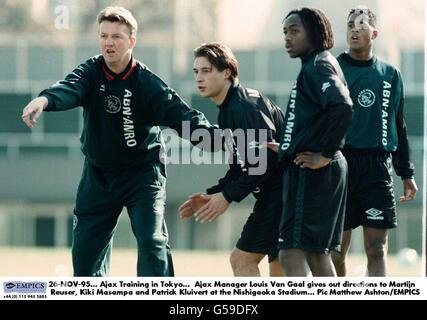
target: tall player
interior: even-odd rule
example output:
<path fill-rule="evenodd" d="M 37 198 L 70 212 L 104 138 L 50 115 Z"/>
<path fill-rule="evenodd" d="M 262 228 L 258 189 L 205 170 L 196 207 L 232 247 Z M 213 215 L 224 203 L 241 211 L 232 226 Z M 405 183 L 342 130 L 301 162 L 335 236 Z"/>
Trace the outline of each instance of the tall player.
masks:
<path fill-rule="evenodd" d="M 367 276 L 386 276 L 388 230 L 397 226 L 396 209 L 391 172 L 393 166 L 396 173 L 403 180 L 404 195 L 399 198 L 401 202 L 413 200 L 418 189 L 414 179 L 414 167 L 410 160 L 408 137 L 403 113 L 404 107 L 404 88 L 400 70 L 376 56 L 373 52 L 373 44 L 378 35 L 376 27 L 376 15 L 367 7 L 359 6 L 349 12 L 347 22 L 347 32 L 348 52 L 342 53 L 338 58 L 350 90 L 350 94 L 354 104 L 354 114 L 352 123 L 347 133 L 344 154 L 348 162 L 349 175 L 348 198 L 341 254 L 332 253 L 338 276 L 346 276 L 346 256 L 349 249 L 352 229 L 363 226 L 364 244 L 367 257 Z"/>
<path fill-rule="evenodd" d="M 279 149 L 280 159 L 285 165 L 283 191 L 283 209 L 279 240 L 280 260 L 287 276 L 306 276 L 305 263 L 307 262 L 314 276 L 336 276 L 330 255 L 330 251 L 339 250 L 344 216 L 347 180 L 347 163 L 340 150 L 343 145 L 343 138 L 351 120 L 352 104 L 342 71 L 337 61 L 328 51 L 335 43 L 330 23 L 323 12 L 314 8 L 303 7 L 290 11 L 284 19 L 283 29 L 286 50 L 291 58 L 300 58 L 302 63 L 300 72 L 291 93 L 285 117 L 285 126 Z"/>

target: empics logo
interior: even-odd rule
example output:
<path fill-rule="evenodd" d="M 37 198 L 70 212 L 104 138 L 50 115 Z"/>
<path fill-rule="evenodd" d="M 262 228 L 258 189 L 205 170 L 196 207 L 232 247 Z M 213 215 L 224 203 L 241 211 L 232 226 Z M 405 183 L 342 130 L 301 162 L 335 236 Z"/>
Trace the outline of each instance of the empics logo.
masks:
<path fill-rule="evenodd" d="M 367 214 L 367 219 L 372 220 L 384 220 L 384 217 L 380 215 L 384 212 L 383 211 L 373 208 L 370 209 L 365 211 Z"/>
<path fill-rule="evenodd" d="M 22 293 L 46 293 L 47 282 L 32 282 L 12 281 L 8 281 L 10 282 L 5 282 L 3 283 L 4 293 L 9 293 L 13 292 Z"/>
<path fill-rule="evenodd" d="M 8 284 L 7 282 L 4 286 L 6 287 L 4 288 L 10 289 L 15 288 L 13 287 L 17 287 L 16 286 L 14 283 L 10 282 Z"/>

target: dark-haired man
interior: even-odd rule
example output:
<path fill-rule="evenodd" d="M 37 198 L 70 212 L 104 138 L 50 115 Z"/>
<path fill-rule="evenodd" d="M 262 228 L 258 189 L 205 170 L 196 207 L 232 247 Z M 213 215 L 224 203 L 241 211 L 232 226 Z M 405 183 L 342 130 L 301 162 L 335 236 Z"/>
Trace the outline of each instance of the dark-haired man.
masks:
<path fill-rule="evenodd" d="M 284 20 L 283 28 L 286 50 L 291 58 L 301 58 L 302 64 L 301 69 L 291 93 L 285 117 L 285 124 L 279 148 L 280 159 L 285 165 L 283 192 L 283 209 L 279 241 L 279 257 L 287 276 L 303 276 L 307 274 L 305 265 L 307 261 L 313 276 L 335 276 L 335 272 L 330 256 L 331 250 L 339 250 L 339 240 L 342 232 L 347 180 L 347 165 L 345 159 L 339 150 L 343 145 L 343 138 L 351 120 L 351 101 L 342 72 L 336 60 L 327 50 L 333 47 L 334 41 L 330 23 L 322 11 L 317 9 L 304 7 L 290 11 Z M 270 144 L 272 148 L 278 145 Z"/>
<path fill-rule="evenodd" d="M 349 47 L 348 51 L 340 55 L 338 59 L 346 79 L 354 105 L 354 113 L 353 120 L 346 136 L 346 142 L 343 152 L 348 162 L 349 174 L 348 196 L 341 253 L 332 253 L 338 276 L 346 276 L 345 258 L 349 249 L 352 229 L 363 226 L 364 244 L 367 257 L 367 276 L 386 276 L 387 238 L 388 230 L 397 226 L 395 201 L 391 173 L 392 165 L 403 182 L 404 195 L 399 198 L 402 203 L 416 198 L 417 186 L 414 179 L 414 167 L 410 160 L 408 137 L 403 114 L 404 102 L 404 90 L 402 78 L 399 70 L 373 54 L 373 43 L 379 34 L 376 28 L 376 15 L 366 6 L 359 6 L 349 12 L 347 22 L 347 40 Z"/>
<path fill-rule="evenodd" d="M 283 275 L 278 258 L 277 240 L 281 209 L 281 200 L 282 172 L 277 163 L 277 154 L 267 149 L 259 149 L 259 145 L 269 141 L 279 141 L 284 119 L 282 111 L 258 91 L 240 86 L 238 79 L 238 62 L 230 49 L 219 43 L 206 43 L 194 50 L 194 74 L 200 94 L 204 97 L 210 98 L 219 108 L 218 120 L 219 127 L 224 130 L 225 143 L 232 157 L 229 169 L 224 177 L 219 180 L 218 184 L 208 189 L 206 194 L 194 195 L 180 207 L 180 213 L 183 218 L 194 216 L 202 222 L 212 221 L 227 210 L 231 202 L 240 202 L 252 192 L 257 200 L 253 210 L 245 224 L 240 237 L 230 257 L 230 262 L 235 276 L 260 276 L 259 263 L 267 254 L 269 262 L 271 276 Z M 258 163 L 250 159 L 251 155 L 258 157 Z M 240 133 L 240 137 L 232 136 L 231 132 Z M 259 168 L 258 173 L 254 169 L 256 164 Z"/>

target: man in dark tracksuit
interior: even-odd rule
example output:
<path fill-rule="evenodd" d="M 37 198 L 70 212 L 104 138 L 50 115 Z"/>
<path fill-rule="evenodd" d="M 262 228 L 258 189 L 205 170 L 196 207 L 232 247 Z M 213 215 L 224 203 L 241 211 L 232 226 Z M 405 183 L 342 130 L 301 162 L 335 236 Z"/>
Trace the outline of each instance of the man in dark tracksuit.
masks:
<path fill-rule="evenodd" d="M 237 244 L 230 257 L 231 265 L 235 276 L 260 276 L 258 265 L 265 255 L 269 256 L 270 274 L 274 276 L 283 275 L 278 259 L 278 252 L 277 243 L 281 209 L 281 184 L 282 170 L 278 167 L 277 154 L 266 148 L 259 148 L 263 143 L 279 140 L 284 119 L 282 111 L 268 99 L 255 90 L 242 87 L 238 82 L 238 74 L 237 61 L 232 52 L 229 48 L 219 43 L 207 43 L 195 49 L 194 72 L 199 91 L 202 96 L 211 98 L 218 106 L 219 110 L 218 121 L 219 127 L 224 130 L 225 144 L 231 155 L 230 167 L 225 176 L 219 180 L 218 184 L 208 189 L 206 194 L 199 194 L 192 197 L 180 207 L 180 213 L 183 218 L 195 215 L 197 220 L 203 221 L 212 221 L 221 214 L 225 212 L 231 202 L 240 202 L 252 192 L 257 200 L 253 210 L 246 223 Z M 198 201 L 200 205 L 194 205 Z"/>
<path fill-rule="evenodd" d="M 286 274 L 290 276 L 306 276 L 305 262 L 307 262 L 314 276 L 335 276 L 330 254 L 330 250 L 339 250 L 339 241 L 342 230 L 347 180 L 347 163 L 339 150 L 343 145 L 343 138 L 351 119 L 351 101 L 342 72 L 336 60 L 327 50 L 333 46 L 333 35 L 329 21 L 321 11 L 313 8 L 301 8 L 293 10 L 286 16 L 283 29 L 286 49 L 291 58 L 301 57 L 302 63 L 301 70 L 291 93 L 285 117 L 285 126 L 279 149 L 280 159 L 285 165 L 283 192 L 283 209 L 279 240 L 280 260 Z"/>
<path fill-rule="evenodd" d="M 174 274 L 164 215 L 166 172 L 161 158 L 164 145 L 159 125 L 168 126 L 181 133 L 182 121 L 189 121 L 191 129 L 210 128 L 210 124 L 201 113 L 188 107 L 175 92 L 145 66 L 132 57 L 132 51 L 136 40 L 137 22 L 129 11 L 120 7 L 107 7 L 98 15 L 101 55 L 90 59 L 79 66 L 63 80 L 40 93 L 39 97 L 30 102 L 23 110 L 23 119 L 31 129 L 43 111 L 62 111 L 83 105 L 84 126 L 81 138 L 82 148 L 85 158 L 83 173 L 78 189 L 74 217 L 72 249 L 74 276 L 103 276 L 108 274 L 110 254 L 114 232 L 121 210 L 126 206 L 137 243 L 138 251 L 137 276 L 173 276 Z"/>
<path fill-rule="evenodd" d="M 345 258 L 349 248 L 352 229 L 362 225 L 364 233 L 364 243 L 367 256 L 367 276 L 386 276 L 387 239 L 387 230 L 397 226 L 396 211 L 391 172 L 392 163 L 397 175 L 403 179 L 404 195 L 399 200 L 408 201 L 415 198 L 417 188 L 414 178 L 414 168 L 409 156 L 409 146 L 407 132 L 403 114 L 404 98 L 403 82 L 400 72 L 393 66 L 383 61 L 373 54 L 373 41 L 377 37 L 376 18 L 373 12 L 364 6 L 352 10 L 348 16 L 347 35 L 349 51 L 340 55 L 338 59 L 349 87 L 354 106 L 353 120 L 346 136 L 346 143 L 343 152 L 348 162 L 349 172 L 349 180 L 347 206 L 341 254 L 334 254 L 333 258 L 338 275 L 346 276 Z"/>

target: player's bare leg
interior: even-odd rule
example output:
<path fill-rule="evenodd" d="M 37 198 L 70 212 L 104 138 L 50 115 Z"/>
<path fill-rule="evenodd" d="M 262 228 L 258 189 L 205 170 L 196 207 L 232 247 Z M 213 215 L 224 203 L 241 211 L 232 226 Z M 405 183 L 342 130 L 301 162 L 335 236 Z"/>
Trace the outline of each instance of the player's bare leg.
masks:
<path fill-rule="evenodd" d="M 260 276 L 260 271 L 258 266 L 260 262 L 265 256 L 265 254 L 253 253 L 243 251 L 235 247 L 230 256 L 230 263 L 233 271 L 234 276 Z"/>
<path fill-rule="evenodd" d="M 337 274 L 337 276 L 342 277 L 346 276 L 347 272 L 346 259 L 350 246 L 352 230 L 347 230 L 342 233 L 344 234 L 343 235 L 341 245 L 341 252 L 332 251 L 331 253 L 331 257 Z"/>
<path fill-rule="evenodd" d="M 288 249 L 284 250 L 280 250 L 279 254 L 279 258 L 281 266 L 282 266 L 284 271 L 287 276 L 307 276 L 308 273 L 306 267 L 306 254 L 304 250 L 298 249 Z"/>
<path fill-rule="evenodd" d="M 364 227 L 363 231 L 364 233 L 364 244 L 368 262 L 367 265 L 367 276 L 386 276 L 387 252 L 387 242 L 388 234 L 387 229 L 380 229 Z"/>
<path fill-rule="evenodd" d="M 270 262 L 269 264 L 269 268 L 270 276 L 275 277 L 285 276 L 285 274 L 280 264 L 279 258 L 277 256 L 277 258 Z"/>
<path fill-rule="evenodd" d="M 331 258 L 330 254 L 307 252 L 306 254 L 308 263 L 313 276 L 317 277 L 322 276 L 335 277 L 336 275 L 335 269 L 333 264 Z"/>

